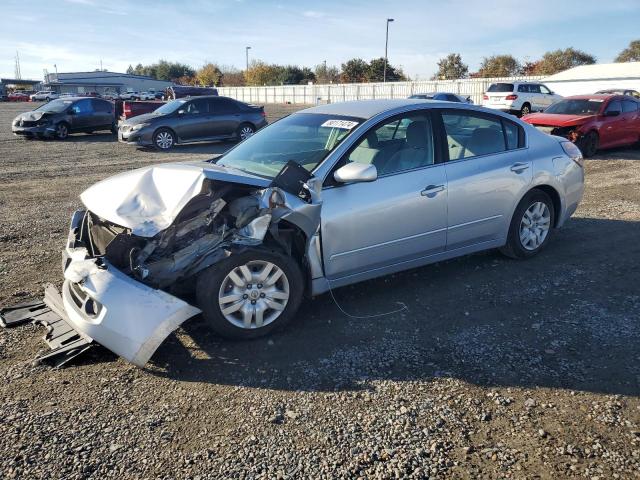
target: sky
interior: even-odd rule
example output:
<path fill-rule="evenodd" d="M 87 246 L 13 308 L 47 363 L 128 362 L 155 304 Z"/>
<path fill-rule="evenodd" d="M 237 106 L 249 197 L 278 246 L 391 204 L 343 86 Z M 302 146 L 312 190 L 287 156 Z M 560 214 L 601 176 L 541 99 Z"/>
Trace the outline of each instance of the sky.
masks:
<path fill-rule="evenodd" d="M 286 2 L 282 0 L 180 0 L 56 0 L 3 0 L 0 15 L 0 77 L 13 78 L 16 52 L 19 52 L 22 78 L 42 79 L 44 68 L 53 73 L 56 65 L 59 72 L 89 71 L 101 68 L 122 72 L 130 65 L 154 63 L 160 59 L 183 62 L 197 68 L 210 61 L 243 69 L 245 64 L 245 46 L 251 46 L 250 58 L 278 64 L 293 64 L 312 67 L 323 62 L 338 66 L 350 58 L 359 57 L 367 60 L 384 56 L 386 18 L 394 18 L 389 31 L 389 63 L 402 68 L 411 78 L 426 79 L 437 71 L 437 60 L 452 52 L 460 53 L 473 72 L 485 56 L 508 53 L 523 61 L 537 59 L 546 51 L 573 46 L 594 55 L 600 63 L 611 62 L 632 40 L 640 38 L 640 0 L 558 0 L 512 1 L 502 0 L 403 1 L 379 0 L 358 1 L 336 0 Z"/>

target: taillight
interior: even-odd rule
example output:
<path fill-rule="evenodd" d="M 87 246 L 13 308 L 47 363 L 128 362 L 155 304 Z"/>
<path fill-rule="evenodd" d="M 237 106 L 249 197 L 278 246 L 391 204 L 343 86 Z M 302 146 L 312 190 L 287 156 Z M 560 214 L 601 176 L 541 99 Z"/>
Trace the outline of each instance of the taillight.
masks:
<path fill-rule="evenodd" d="M 486 100 L 490 99 L 489 98 L 488 95 L 484 94 L 486 95 L 483 95 L 483 99 Z"/>
<path fill-rule="evenodd" d="M 265 110 L 264 112 L 264 108 L 261 112 L 262 117 L 266 118 L 266 115 L 267 117 Z"/>
<path fill-rule="evenodd" d="M 584 161 L 583 156 L 580 150 L 574 143 L 568 141 L 564 141 L 560 143 L 562 147 L 567 156 L 580 166 L 583 167 L 584 165 Z"/>
<path fill-rule="evenodd" d="M 518 96 L 514 94 L 510 94 L 505 97 L 505 100 L 515 100 L 519 97 Z"/>

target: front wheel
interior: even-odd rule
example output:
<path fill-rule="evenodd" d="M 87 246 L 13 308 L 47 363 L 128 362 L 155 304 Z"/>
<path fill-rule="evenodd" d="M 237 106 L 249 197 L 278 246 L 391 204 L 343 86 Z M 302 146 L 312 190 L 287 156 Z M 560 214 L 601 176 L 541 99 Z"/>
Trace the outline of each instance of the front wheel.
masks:
<path fill-rule="evenodd" d="M 555 213 L 553 203 L 549 195 L 543 191 L 535 189 L 527 194 L 518 205 L 511 221 L 506 245 L 500 251 L 511 258 L 527 258 L 536 254 L 546 246 L 551 235 L 555 219 Z"/>
<path fill-rule="evenodd" d="M 277 252 L 258 249 L 253 249 L 228 257 L 201 273 L 198 278 L 196 288 L 197 301 L 210 328 L 223 337 L 235 339 L 246 339 L 257 338 L 285 325 L 293 318 L 301 303 L 303 292 L 303 276 L 297 263 L 290 257 Z"/>
<path fill-rule="evenodd" d="M 67 138 L 69 133 L 69 126 L 65 122 L 61 122 L 56 126 L 55 133 L 55 137 L 60 140 L 63 140 Z"/>
<path fill-rule="evenodd" d="M 158 149 L 163 150 L 169 150 L 175 145 L 176 141 L 175 134 L 171 130 L 164 128 L 166 129 L 160 129 L 154 133 L 153 140 L 154 144 Z"/>

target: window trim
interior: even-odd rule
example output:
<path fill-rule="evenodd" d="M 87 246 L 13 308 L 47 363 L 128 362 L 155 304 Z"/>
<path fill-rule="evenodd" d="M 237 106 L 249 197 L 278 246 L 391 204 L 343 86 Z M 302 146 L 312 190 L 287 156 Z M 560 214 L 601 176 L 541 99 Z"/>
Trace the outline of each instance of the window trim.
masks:
<path fill-rule="evenodd" d="M 517 123 L 501 116 L 479 111 L 466 109 L 439 108 L 433 110 L 439 120 L 440 126 L 440 137 L 438 142 L 441 146 L 443 163 L 449 164 L 471 160 L 496 155 L 527 149 L 528 147 L 528 138 L 523 127 Z M 446 130 L 442 116 L 443 114 L 450 113 L 456 114 L 461 112 L 474 116 L 491 120 L 498 120 L 502 126 L 503 136 L 505 144 L 505 151 L 491 153 L 450 160 L 449 155 L 448 143 L 446 137 Z M 518 128 L 518 147 L 514 149 L 506 149 L 508 144 L 506 136 L 506 132 L 504 126 L 504 122 L 509 122 Z"/>
<path fill-rule="evenodd" d="M 322 189 L 331 188 L 340 188 L 349 185 L 353 183 L 331 184 L 327 182 L 333 182 L 333 175 L 335 171 L 345 165 L 350 155 L 371 132 L 376 130 L 386 124 L 395 122 L 405 117 L 417 115 L 424 115 L 428 116 L 431 124 L 433 141 L 434 145 L 433 151 L 434 161 L 432 164 L 405 170 L 384 174 L 379 174 L 376 180 L 389 177 L 443 165 L 446 161 L 442 155 L 442 148 L 438 128 L 436 124 L 437 120 L 440 116 L 435 113 L 434 108 L 404 111 L 381 120 L 369 128 L 353 141 L 352 145 L 342 154 L 329 171 L 323 182 Z M 394 132 L 394 136 L 398 129 L 400 123 L 399 121 Z"/>

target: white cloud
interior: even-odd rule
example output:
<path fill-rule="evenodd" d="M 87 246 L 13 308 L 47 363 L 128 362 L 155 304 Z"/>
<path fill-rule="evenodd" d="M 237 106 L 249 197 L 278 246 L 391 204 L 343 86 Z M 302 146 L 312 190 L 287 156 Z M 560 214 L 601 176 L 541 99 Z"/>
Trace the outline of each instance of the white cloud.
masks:
<path fill-rule="evenodd" d="M 303 16 L 310 18 L 321 18 L 325 16 L 326 15 L 322 12 L 312 10 L 308 10 L 303 12 Z"/>

